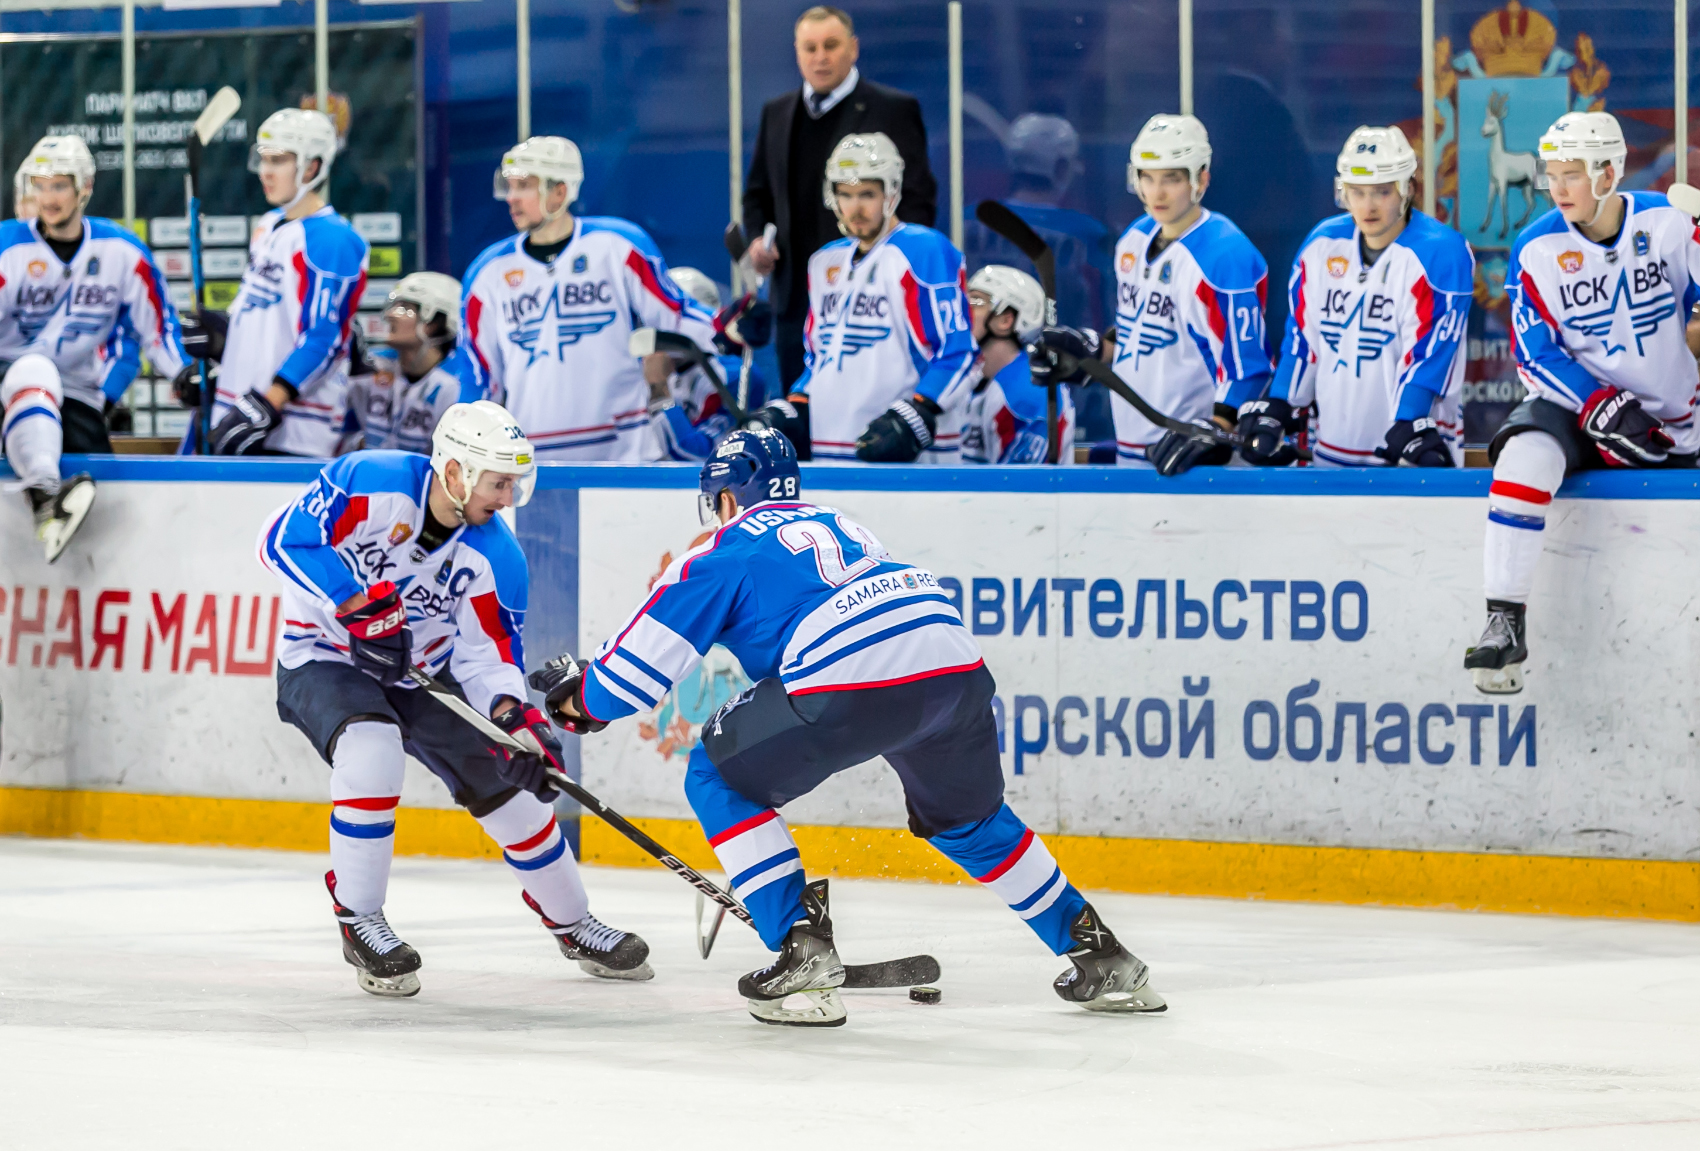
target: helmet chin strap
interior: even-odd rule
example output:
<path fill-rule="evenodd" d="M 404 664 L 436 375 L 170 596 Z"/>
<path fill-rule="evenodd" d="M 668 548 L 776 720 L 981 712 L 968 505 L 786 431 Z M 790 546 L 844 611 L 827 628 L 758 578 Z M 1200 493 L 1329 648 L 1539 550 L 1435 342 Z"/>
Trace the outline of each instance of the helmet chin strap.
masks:
<path fill-rule="evenodd" d="M 1619 181 L 1613 164 L 1611 184 L 1602 196 L 1595 191 L 1600 173 L 1591 173 L 1590 184 L 1590 192 L 1596 194 L 1596 208 L 1588 224 L 1590 228 L 1597 226 L 1599 220 L 1607 205 L 1614 198 Z"/>
<path fill-rule="evenodd" d="M 297 190 L 294 196 L 280 208 L 287 215 L 308 193 L 312 192 L 325 182 L 328 171 L 325 162 L 320 159 L 320 173 L 315 179 L 308 183 L 302 183 L 302 162 L 298 154 L 295 161 Z"/>
<path fill-rule="evenodd" d="M 454 511 L 457 521 L 466 523 L 464 511 L 481 472 L 463 461 L 457 459 L 452 461 L 460 465 L 463 488 L 466 494 L 464 497 L 456 497 L 449 483 L 446 463 L 440 479 L 442 488 Z"/>
<path fill-rule="evenodd" d="M 533 234 L 554 223 L 567 214 L 571 206 L 572 198 L 570 194 L 564 199 L 561 207 L 552 213 L 548 210 L 546 205 L 549 189 L 546 185 L 540 189 L 540 207 L 543 213 L 543 220 L 534 227 L 527 230 L 529 234 Z M 566 187 L 558 182 L 549 181 L 557 186 Z"/>

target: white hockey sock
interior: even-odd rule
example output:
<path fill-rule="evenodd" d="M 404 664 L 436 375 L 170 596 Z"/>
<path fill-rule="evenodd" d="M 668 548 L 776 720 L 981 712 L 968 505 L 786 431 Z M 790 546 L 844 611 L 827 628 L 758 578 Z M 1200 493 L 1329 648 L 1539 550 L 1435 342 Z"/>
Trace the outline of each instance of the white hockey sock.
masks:
<path fill-rule="evenodd" d="M 15 400 L 5 411 L 3 436 L 6 458 L 17 475 L 20 486 L 58 490 L 62 447 L 62 427 L 58 408 L 38 393 L 26 393 Z"/>
<path fill-rule="evenodd" d="M 384 903 L 394 846 L 395 813 L 405 773 L 405 761 L 400 730 L 390 722 L 362 721 L 349 724 L 338 738 L 332 754 L 330 852 L 338 902 L 359 915 L 379 910 Z"/>
<path fill-rule="evenodd" d="M 522 886 L 550 920 L 562 925 L 573 925 L 589 913 L 588 899 L 577 866 L 551 808 L 529 792 L 520 792 L 494 811 L 476 818 L 485 831 L 503 850 L 504 858 Z"/>
<path fill-rule="evenodd" d="M 1531 430 L 1511 437 L 1501 450 L 1493 471 L 1484 546 L 1484 587 L 1487 598 L 1525 603 L 1531 592 L 1543 542 L 1544 527 L 1553 496 L 1564 478 L 1566 463 L 1562 447 L 1550 434 Z"/>

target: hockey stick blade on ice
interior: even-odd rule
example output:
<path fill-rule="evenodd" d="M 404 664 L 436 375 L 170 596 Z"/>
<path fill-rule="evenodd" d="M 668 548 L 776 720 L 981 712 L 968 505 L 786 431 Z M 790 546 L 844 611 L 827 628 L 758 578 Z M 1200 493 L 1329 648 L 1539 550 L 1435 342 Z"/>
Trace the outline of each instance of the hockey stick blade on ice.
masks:
<path fill-rule="evenodd" d="M 694 887 L 700 894 L 754 929 L 750 913 L 739 900 L 688 865 L 557 768 L 547 770 L 551 784 L 598 817 Z M 529 750 L 446 685 L 415 666 L 408 671 L 408 678 L 497 746 L 521 752 Z M 930 982 L 937 978 L 938 964 L 931 956 L 919 955 L 874 964 L 846 965 L 846 987 L 873 988 L 910 986 L 909 977 L 919 972 L 933 972 L 921 982 Z"/>
<path fill-rule="evenodd" d="M 1053 325 L 1057 323 L 1055 257 L 1049 245 L 1014 211 L 998 201 L 986 200 L 976 204 L 975 215 L 981 224 L 1012 243 L 1035 265 L 1045 297 L 1045 325 Z M 1047 395 L 1047 463 L 1057 464 L 1065 447 L 1060 443 L 1058 384 L 1045 384 Z"/>
<path fill-rule="evenodd" d="M 189 237 L 192 286 L 195 310 L 199 313 L 205 306 L 205 283 L 202 262 L 199 181 L 202 151 L 240 108 L 240 96 L 234 88 L 227 85 L 217 91 L 196 119 L 187 145 L 186 212 Z M 207 360 L 197 361 L 202 393 L 199 420 L 199 446 L 202 454 L 210 454 L 211 417 L 215 396 L 209 377 Z"/>
<path fill-rule="evenodd" d="M 720 374 L 718 365 L 712 356 L 705 352 L 689 337 L 679 333 L 662 331 L 654 328 L 639 328 L 632 332 L 628 341 L 628 353 L 639 358 L 658 352 L 665 352 L 694 364 L 701 369 L 710 381 L 738 427 L 742 427 L 747 417 L 745 411 Z"/>

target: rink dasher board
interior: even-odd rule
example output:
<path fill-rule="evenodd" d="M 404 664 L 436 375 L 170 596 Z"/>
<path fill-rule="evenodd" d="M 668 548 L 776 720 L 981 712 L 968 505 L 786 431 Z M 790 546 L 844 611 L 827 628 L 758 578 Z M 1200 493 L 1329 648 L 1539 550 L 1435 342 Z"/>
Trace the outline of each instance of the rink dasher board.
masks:
<path fill-rule="evenodd" d="M 1498 702 L 1475 695 L 1458 661 L 1480 624 L 1479 561 L 1486 474 L 1196 473 L 1176 483 L 1125 470 L 805 468 L 805 493 L 867 524 L 897 555 L 959 583 L 999 687 L 1010 798 L 1039 830 L 1070 835 L 1692 860 L 1696 781 L 1691 732 L 1696 608 L 1684 585 L 1700 532 L 1693 480 L 1676 475 L 1590 477 L 1576 488 L 1608 497 L 1556 501 L 1535 601 L 1529 690 L 1509 701 L 1510 762 L 1503 764 Z M 325 770 L 297 732 L 279 723 L 263 661 L 275 585 L 253 557 L 258 527 L 317 471 L 310 461 L 92 460 L 102 492 L 81 538 L 58 566 L 41 563 L 22 507 L 0 516 L 0 589 L 4 589 L 0 786 L 325 802 Z M 696 534 L 693 467 L 544 467 L 541 490 L 579 489 L 563 533 L 576 535 L 578 604 L 535 587 L 527 633 L 576 615 L 581 651 L 595 646 L 640 600 L 663 551 L 681 552 Z M 630 815 L 685 818 L 682 755 L 663 756 L 633 721 L 583 745 L 585 782 Z M 877 763 L 847 773 L 787 810 L 797 824 L 898 828 L 906 821 L 893 776 Z M 1323 638 L 1292 640 L 1289 593 L 1273 594 L 1272 640 L 1261 639 L 1263 602 L 1251 581 L 1311 581 L 1324 588 Z M 1244 712 L 1259 699 L 1277 714 L 1281 740 L 1267 760 L 1245 753 Z M 1452 713 L 1451 725 L 1432 715 L 1401 756 L 1397 716 L 1375 718 L 1387 704 L 1402 706 L 1412 726 L 1435 704 Z M 1370 740 L 1359 764 L 1355 718 L 1345 723 L 1339 756 L 1329 761 L 1337 713 L 1362 702 Z M 442 788 L 414 765 L 402 803 L 448 807 Z M 153 663 L 144 670 L 156 592 L 166 613 L 183 597 L 179 631 L 153 637 Z M 1146 588 L 1141 634 L 1129 637 L 1140 580 L 1164 585 L 1164 637 L 1156 637 L 1154 590 Z M 1368 623 L 1355 641 L 1357 593 L 1343 595 L 1339 630 L 1331 616 L 1336 588 L 1361 584 Z M 1125 756 L 1110 722 L 1099 754 L 1096 709 L 1101 698 L 1107 722 L 1124 698 Z M 1470 763 L 1470 725 L 1458 706 L 1494 708 L 1479 724 L 1481 763 Z M 125 620 L 123 669 L 96 647 Z M 1288 719 L 1318 709 L 1323 744 L 1306 760 L 1317 734 L 1306 717 L 1290 747 Z M 1031 598 L 1035 580 L 1047 579 L 1044 637 Z M 75 589 L 83 668 L 64 603 Z M 1063 597 L 1072 594 L 1074 635 L 1062 635 Z M 1030 613 L 1016 636 L 1015 579 Z M 545 529 L 534 512 L 522 512 L 522 536 Z M 1123 610 L 1110 612 L 1110 579 L 1122 588 Z M 1260 712 L 1253 739 L 1268 742 L 1270 723 Z M 47 589 L 41 633 L 27 630 Z M 1208 703 L 1214 747 L 1197 724 Z M 1055 589 L 1057 579 L 1084 581 L 1073 594 Z"/>

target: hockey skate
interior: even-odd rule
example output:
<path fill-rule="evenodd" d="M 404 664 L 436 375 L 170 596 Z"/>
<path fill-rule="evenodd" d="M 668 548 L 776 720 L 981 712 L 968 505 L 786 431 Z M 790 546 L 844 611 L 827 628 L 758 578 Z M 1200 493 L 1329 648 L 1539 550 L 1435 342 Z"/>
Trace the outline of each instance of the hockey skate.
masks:
<path fill-rule="evenodd" d="M 1528 655 L 1525 619 L 1526 605 L 1503 600 L 1488 600 L 1488 623 L 1477 645 L 1467 649 L 1464 664 L 1472 673 L 1475 687 L 1485 694 L 1513 694 L 1523 689 L 1522 666 Z"/>
<path fill-rule="evenodd" d="M 410 997 L 420 992 L 421 984 L 416 973 L 423 961 L 414 949 L 401 941 L 387 923 L 381 909 L 364 915 L 352 912 L 337 901 L 335 872 L 330 870 L 326 875 L 326 885 L 332 896 L 335 915 L 339 923 L 345 961 L 356 968 L 357 982 L 362 990 L 379 997 Z"/>
<path fill-rule="evenodd" d="M 647 981 L 655 976 L 646 961 L 649 950 L 646 942 L 636 934 L 608 927 L 589 915 L 571 925 L 562 925 L 550 920 L 530 894 L 521 891 L 526 904 L 540 916 L 544 925 L 556 938 L 562 954 L 570 960 L 576 961 L 584 972 L 599 978 L 632 981 Z"/>
<path fill-rule="evenodd" d="M 778 1025 L 826 1027 L 844 1025 L 847 1015 L 838 993 L 845 980 L 845 971 L 834 946 L 827 904 L 827 880 L 818 880 L 804 887 L 802 901 L 806 918 L 793 925 L 782 944 L 778 958 L 769 967 L 744 975 L 738 983 L 739 992 L 746 998 L 751 1015 L 761 1022 Z M 790 995 L 802 995 L 810 1005 L 806 1008 L 787 1009 L 782 1005 Z"/>
<path fill-rule="evenodd" d="M 1074 966 L 1058 976 L 1053 985 L 1059 997 L 1087 1010 L 1122 1013 L 1154 1013 L 1166 1011 L 1166 1001 L 1148 985 L 1148 966 L 1127 951 L 1101 922 L 1092 906 L 1088 903 L 1070 925 L 1070 935 L 1078 946 L 1066 954 Z"/>
<path fill-rule="evenodd" d="M 43 543 L 47 562 L 52 563 L 58 559 L 85 518 L 94 500 L 95 484 L 87 473 L 79 473 L 61 483 L 56 493 L 39 488 L 25 489 L 33 509 L 37 538 Z"/>

